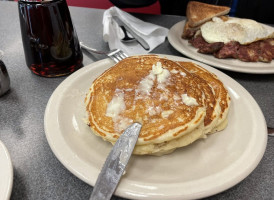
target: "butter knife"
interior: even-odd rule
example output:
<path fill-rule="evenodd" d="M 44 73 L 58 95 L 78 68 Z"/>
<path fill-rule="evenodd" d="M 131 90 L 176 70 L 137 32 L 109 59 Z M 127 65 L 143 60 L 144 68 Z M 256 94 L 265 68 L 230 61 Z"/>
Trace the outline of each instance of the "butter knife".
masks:
<path fill-rule="evenodd" d="M 94 186 L 93 191 L 91 195 L 90 200 L 106 200 L 110 199 L 116 188 L 128 162 L 130 158 L 138 138 L 142 125 L 138 123 L 134 123 L 126 129 L 116 142 L 108 156 Z"/>
<path fill-rule="evenodd" d="M 117 16 L 113 16 L 113 18 L 117 23 L 120 26 L 124 26 L 124 27 L 136 40 L 145 50 L 149 50 L 150 48 L 147 42 L 140 36 L 135 32 L 127 25 Z"/>

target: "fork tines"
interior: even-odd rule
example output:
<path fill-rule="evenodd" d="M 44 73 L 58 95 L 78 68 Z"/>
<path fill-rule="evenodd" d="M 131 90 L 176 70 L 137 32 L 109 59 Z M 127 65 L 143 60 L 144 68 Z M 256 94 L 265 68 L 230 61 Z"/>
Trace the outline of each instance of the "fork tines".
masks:
<path fill-rule="evenodd" d="M 111 58 L 117 63 L 122 60 L 128 57 L 128 55 L 121 50 L 120 49 L 116 49 L 112 51 L 107 54 L 110 58 Z"/>

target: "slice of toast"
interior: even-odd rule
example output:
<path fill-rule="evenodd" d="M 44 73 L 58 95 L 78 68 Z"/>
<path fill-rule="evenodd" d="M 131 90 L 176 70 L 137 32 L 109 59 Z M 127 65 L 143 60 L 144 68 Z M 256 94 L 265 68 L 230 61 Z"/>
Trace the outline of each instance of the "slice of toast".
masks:
<path fill-rule="evenodd" d="M 196 27 L 210 20 L 214 17 L 216 17 L 228 14 L 230 10 L 230 8 L 225 6 L 221 6 L 203 3 L 195 1 L 190 1 L 187 6 L 186 15 L 186 16 L 188 20 L 188 26 L 192 27 Z"/>
<path fill-rule="evenodd" d="M 185 25 L 183 31 L 182 38 L 186 39 L 190 39 L 191 38 L 195 35 L 196 31 L 200 29 L 200 26 L 192 27 L 189 26 L 189 22 L 188 19 L 185 23 Z"/>

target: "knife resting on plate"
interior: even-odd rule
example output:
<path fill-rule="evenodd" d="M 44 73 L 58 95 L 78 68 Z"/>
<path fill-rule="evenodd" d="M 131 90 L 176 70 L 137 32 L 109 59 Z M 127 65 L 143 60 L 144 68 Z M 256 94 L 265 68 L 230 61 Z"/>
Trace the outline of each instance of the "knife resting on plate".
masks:
<path fill-rule="evenodd" d="M 91 195 L 90 200 L 106 200 L 110 199 L 116 188 L 128 162 L 130 158 L 138 138 L 142 125 L 138 123 L 134 123 L 128 127 L 119 138 L 116 142 L 108 156 L 98 177 L 94 187 Z"/>

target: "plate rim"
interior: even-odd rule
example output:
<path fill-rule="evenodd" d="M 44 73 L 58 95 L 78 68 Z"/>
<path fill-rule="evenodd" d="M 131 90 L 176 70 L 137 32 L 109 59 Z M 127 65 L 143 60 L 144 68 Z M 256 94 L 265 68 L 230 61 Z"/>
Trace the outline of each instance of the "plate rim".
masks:
<path fill-rule="evenodd" d="M 57 158 L 70 172 L 88 184 L 93 186 L 97 177 L 93 175 L 92 180 L 88 179 L 91 177 L 86 177 L 81 173 L 81 169 L 83 169 L 83 166 L 79 168 L 80 167 L 71 166 L 70 160 L 74 153 L 72 150 L 67 147 L 72 155 L 66 155 L 66 158 L 62 157 L 61 154 L 69 152 L 64 151 L 63 145 L 61 150 L 57 148 L 57 150 L 55 145 L 60 143 L 65 144 L 65 141 L 60 141 L 60 140 L 61 136 L 59 136 L 59 141 L 56 141 L 55 137 L 53 141 L 52 135 L 49 134 L 50 130 L 50 126 L 55 127 L 59 127 L 56 120 L 52 125 L 46 120 L 52 117 L 50 112 L 54 103 L 55 98 L 60 98 L 59 92 L 66 88 L 68 83 L 76 79 L 87 71 L 91 70 L 94 66 L 102 64 L 106 65 L 112 63 L 109 59 L 105 59 L 93 63 L 75 72 L 64 80 L 54 91 L 51 96 L 46 107 L 44 118 L 44 125 L 46 137 L 50 146 L 50 147 Z M 240 178 L 238 177 L 236 181 L 234 179 L 218 188 L 209 192 L 207 191 L 203 191 L 192 196 L 174 196 L 168 199 L 196 198 L 200 198 L 210 196 L 221 192 L 228 189 L 242 181 L 245 178 L 256 168 L 263 156 L 266 148 L 267 138 L 267 132 L 266 123 L 262 112 L 255 99 L 251 96 L 247 90 L 234 80 L 222 72 L 218 70 L 200 62 L 193 60 L 181 57 L 163 54 L 158 54 L 158 55 L 179 60 L 190 61 L 198 64 L 214 73 L 221 74 L 227 78 L 233 81 L 243 90 L 248 94 L 250 99 L 255 106 L 258 112 L 258 116 L 260 116 L 263 123 L 262 130 L 265 134 L 265 138 L 262 138 L 262 143 L 260 151 L 254 161 L 252 166 L 249 166 L 247 170 L 242 173 Z M 115 195 L 127 198 L 138 198 L 135 196 L 138 192 L 135 193 L 135 195 L 130 193 L 134 188 L 130 187 L 125 189 L 125 188 L 118 187 L 115 193 Z M 141 193 L 138 195 L 144 195 L 139 198 L 141 199 L 158 199 L 164 196 L 150 195 Z M 83 160 L 82 163 L 89 167 Z M 97 170 L 94 166 L 92 168 Z M 163 197 L 169 197 L 168 195 Z M 165 184 L 162 185 L 166 186 Z"/>
<path fill-rule="evenodd" d="M 185 19 L 183 20 L 178 22 L 172 26 L 169 30 L 167 38 L 172 47 L 176 49 L 177 51 L 190 58 L 191 59 L 196 60 L 198 61 L 217 68 L 235 72 L 245 73 L 256 74 L 274 74 L 274 61 L 273 59 L 271 63 L 268 64 L 273 64 L 272 68 L 268 68 L 268 67 L 264 68 L 259 66 L 255 68 L 250 69 L 250 68 L 241 67 L 240 65 L 240 68 L 235 68 L 235 66 L 228 64 L 229 60 L 227 59 L 218 59 L 211 55 L 202 54 L 198 53 L 194 55 L 190 50 L 191 49 L 195 50 L 195 48 L 191 46 L 187 46 L 187 48 L 183 48 L 180 43 L 187 43 L 187 40 L 185 40 L 181 39 L 181 32 L 180 34 L 176 31 L 179 27 L 182 31 L 186 21 Z M 237 62 L 241 65 L 243 64 L 247 64 L 250 62 L 245 62 L 235 59 L 230 58 L 231 61 Z M 254 62 L 250 64 L 259 64 L 257 65 L 263 64 L 263 65 L 268 63 L 259 62 L 255 63 Z M 266 27 L 268 25 L 262 24 Z M 206 57 L 210 55 L 209 59 Z M 222 62 L 227 62 L 225 63 Z"/>
<path fill-rule="evenodd" d="M 10 198 L 13 186 L 13 167 L 10 155 L 7 148 L 1 140 L 0 141 L 0 152 L 1 150 L 4 155 L 5 153 L 5 158 L 1 159 L 0 157 L 1 162 L 5 161 L 5 163 L 3 164 L 7 165 L 8 171 L 7 171 L 4 173 L 8 175 L 8 183 L 6 185 L 6 189 L 4 194 L 0 194 L 0 198 L 3 198 L 5 200 L 9 200 Z"/>

